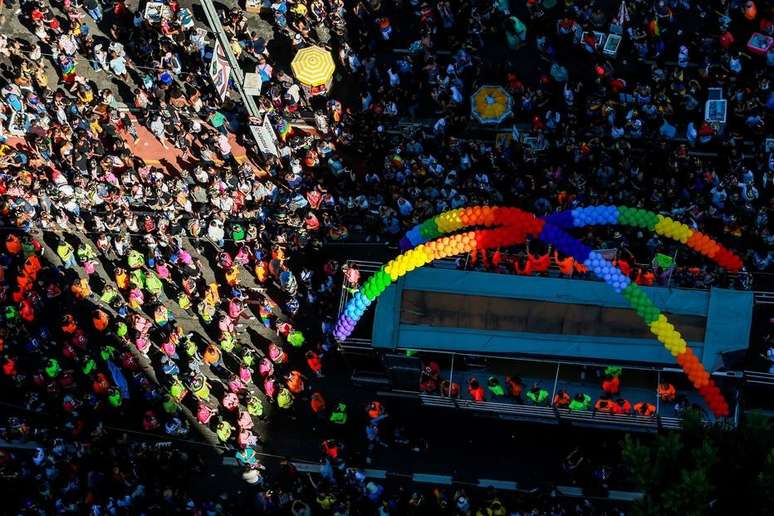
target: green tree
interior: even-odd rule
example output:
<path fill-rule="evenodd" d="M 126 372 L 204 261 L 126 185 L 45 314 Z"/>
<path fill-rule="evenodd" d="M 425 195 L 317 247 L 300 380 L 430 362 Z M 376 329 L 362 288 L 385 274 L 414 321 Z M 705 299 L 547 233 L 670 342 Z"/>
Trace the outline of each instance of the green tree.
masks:
<path fill-rule="evenodd" d="M 627 435 L 622 444 L 622 457 L 632 479 L 644 494 L 643 499 L 634 506 L 634 513 L 639 515 L 770 514 L 774 505 L 774 434 L 770 420 L 758 417 L 748 417 L 739 428 L 729 428 L 718 425 L 706 426 L 698 414 L 687 414 L 681 431 L 662 434 L 650 439 L 633 438 Z"/>

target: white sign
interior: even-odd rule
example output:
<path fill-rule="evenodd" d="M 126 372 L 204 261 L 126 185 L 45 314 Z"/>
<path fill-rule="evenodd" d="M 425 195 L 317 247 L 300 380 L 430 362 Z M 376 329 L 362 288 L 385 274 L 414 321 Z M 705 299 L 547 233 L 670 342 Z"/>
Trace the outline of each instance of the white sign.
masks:
<path fill-rule="evenodd" d="M 230 76 L 230 68 L 219 42 L 215 41 L 215 46 L 209 68 L 209 73 L 213 81 L 215 87 L 222 101 L 224 100 L 228 92 L 228 84 Z"/>
<path fill-rule="evenodd" d="M 251 132 L 257 143 L 260 151 L 265 155 L 272 155 L 279 158 L 279 152 L 277 148 L 277 138 L 271 123 L 266 114 L 261 125 L 251 125 L 250 128 Z"/>

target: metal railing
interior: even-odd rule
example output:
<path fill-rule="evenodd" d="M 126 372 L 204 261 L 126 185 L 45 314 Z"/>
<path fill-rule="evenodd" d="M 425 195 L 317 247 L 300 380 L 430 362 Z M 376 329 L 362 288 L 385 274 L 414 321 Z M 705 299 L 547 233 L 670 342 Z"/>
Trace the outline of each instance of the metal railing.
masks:
<path fill-rule="evenodd" d="M 617 427 L 637 431 L 656 431 L 660 429 L 679 429 L 681 425 L 680 419 L 675 417 L 649 416 L 610 414 L 587 410 L 577 411 L 549 406 L 542 406 L 506 403 L 486 401 L 479 402 L 422 393 L 417 394 L 423 405 L 432 407 L 463 410 L 490 414 L 505 418 L 554 424 L 565 422 L 582 426 L 601 427 Z"/>

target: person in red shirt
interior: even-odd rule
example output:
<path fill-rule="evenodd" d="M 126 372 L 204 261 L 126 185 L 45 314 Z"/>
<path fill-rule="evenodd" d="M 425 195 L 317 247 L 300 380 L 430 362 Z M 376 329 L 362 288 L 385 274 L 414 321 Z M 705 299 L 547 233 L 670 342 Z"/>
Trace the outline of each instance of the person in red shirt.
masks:
<path fill-rule="evenodd" d="M 322 365 L 318 355 L 313 351 L 310 350 L 306 352 L 305 356 L 308 366 L 317 377 L 323 377 L 323 374 L 321 372 Z"/>
<path fill-rule="evenodd" d="M 484 388 L 480 384 L 478 380 L 474 377 L 469 380 L 468 385 L 468 391 L 473 400 L 477 402 L 481 402 L 486 400 Z"/>
<path fill-rule="evenodd" d="M 385 412 L 383 405 L 378 401 L 372 401 L 369 405 L 367 412 L 369 418 L 374 419 L 378 417 L 383 415 Z"/>
<path fill-rule="evenodd" d="M 558 408 L 567 408 L 571 402 L 571 398 L 569 394 L 564 390 L 559 390 L 555 396 L 553 401 L 553 405 Z"/>
<path fill-rule="evenodd" d="M 320 392 L 314 392 L 311 397 L 310 404 L 311 409 L 314 414 L 318 416 L 322 415 L 324 413 L 326 406 L 325 400 Z"/>

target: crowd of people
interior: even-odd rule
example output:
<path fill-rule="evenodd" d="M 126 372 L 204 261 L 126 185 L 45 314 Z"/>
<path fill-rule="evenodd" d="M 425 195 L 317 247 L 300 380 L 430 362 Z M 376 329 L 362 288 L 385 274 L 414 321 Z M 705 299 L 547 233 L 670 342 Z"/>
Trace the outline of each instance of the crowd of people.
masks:
<path fill-rule="evenodd" d="M 748 271 L 765 272 L 772 268 L 770 211 L 774 160 L 765 146 L 766 125 L 774 97 L 768 85 L 767 60 L 744 47 L 753 33 L 772 33 L 772 12 L 765 3 L 685 0 L 594 2 L 589 0 L 405 3 L 279 0 L 271 5 L 272 40 L 249 28 L 248 15 L 239 9 L 220 12 L 231 49 L 245 69 L 254 68 L 264 81 L 258 107 L 274 124 L 281 156 L 260 156 L 248 131 L 249 120 L 235 93 L 222 102 L 207 73 L 214 42 L 177 0 L 166 0 L 157 17 L 146 17 L 145 1 L 134 12 L 123 2 L 25 0 L 13 14 L 30 31 L 26 37 L 0 33 L 0 224 L 3 228 L 1 342 L 4 387 L 23 409 L 60 416 L 74 450 L 44 449 L 41 463 L 71 464 L 65 459 L 105 421 L 124 420 L 146 433 L 178 438 L 198 436 L 228 450 L 244 466 L 244 479 L 271 500 L 260 457 L 265 419 L 315 417 L 331 425 L 346 424 L 346 400 L 326 399 L 326 363 L 337 350 L 330 333 L 341 282 L 357 289 L 358 277 L 315 253 L 331 240 L 397 241 L 404 230 L 443 210 L 474 204 L 508 204 L 544 214 L 578 205 L 609 203 L 646 207 L 700 227 L 744 256 Z M 147 498 L 119 467 L 113 489 L 103 493 L 54 469 L 52 487 L 28 502 L 31 512 L 87 504 L 112 514 L 150 499 L 164 507 L 166 490 Z M 330 95 L 308 99 L 279 55 L 313 43 L 326 47 L 337 57 L 337 75 Z M 357 500 L 383 513 L 400 514 L 405 492 L 371 494 L 368 482 L 335 466 L 330 476 L 294 513 L 342 510 L 326 496 L 337 489 L 359 493 Z M 595 248 L 618 249 L 618 259 L 647 284 L 656 273 L 635 267 L 659 254 L 674 256 L 672 245 L 654 236 L 601 229 L 584 236 Z M 470 118 L 469 95 L 484 82 L 503 85 L 514 99 L 505 144 L 485 140 Z M 505 256 L 470 257 L 482 266 L 539 275 L 546 257 L 573 274 L 584 273 L 535 241 L 524 262 Z M 749 285 L 749 276 L 729 279 L 704 259 L 679 255 L 686 272 L 668 274 L 681 285 Z M 142 133 L 181 155 L 174 161 L 147 162 L 134 151 Z M 714 87 L 721 87 L 729 108 L 726 123 L 704 122 L 703 104 Z M 502 501 L 491 495 L 474 508 L 447 493 L 447 505 L 460 513 L 503 514 Z M 597 48 L 594 32 L 620 33 L 624 40 L 614 57 Z M 379 421 L 368 418 L 362 446 L 379 446 Z M 308 112 L 313 130 L 294 123 Z M 525 142 L 527 133 L 541 142 L 537 151 Z M 247 156 L 235 156 L 234 146 L 246 147 Z M 87 452 L 88 461 L 99 461 L 101 454 Z"/>

